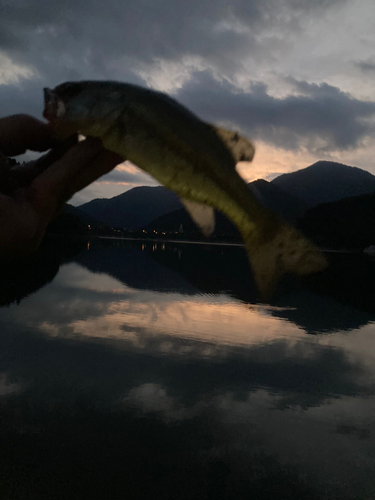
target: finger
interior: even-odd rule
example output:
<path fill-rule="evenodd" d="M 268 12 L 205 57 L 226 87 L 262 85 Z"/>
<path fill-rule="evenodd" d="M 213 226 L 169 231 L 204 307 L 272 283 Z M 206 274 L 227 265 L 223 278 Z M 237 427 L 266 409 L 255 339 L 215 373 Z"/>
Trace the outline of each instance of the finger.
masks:
<path fill-rule="evenodd" d="M 11 179 L 10 172 L 11 167 L 6 157 L 0 151 L 0 193 L 6 193 L 10 192 L 13 186 Z"/>
<path fill-rule="evenodd" d="M 77 136 L 72 136 L 36 160 L 23 165 L 18 165 L 12 168 L 10 173 L 19 187 L 23 187 L 27 186 L 39 175 L 61 158 L 72 147 L 77 144 L 78 138 Z"/>
<path fill-rule="evenodd" d="M 34 180 L 30 186 L 30 201 L 34 207 L 41 215 L 52 218 L 65 202 L 78 190 L 84 187 L 101 175 L 107 172 L 121 162 L 122 158 L 108 152 L 108 158 L 99 139 L 90 138 L 78 144 L 72 148 L 59 160 Z M 91 173 L 92 166 L 95 173 Z"/>
<path fill-rule="evenodd" d="M 19 114 L 6 117 L 0 119 L 0 150 L 7 156 L 14 156 L 22 154 L 28 149 L 35 151 L 45 151 L 54 146 L 53 132 L 50 126 L 28 115 Z"/>
<path fill-rule="evenodd" d="M 124 161 L 124 158 L 113 152 L 103 149 L 102 149 L 89 165 L 89 168 L 83 169 L 75 178 L 73 182 L 69 185 L 69 190 L 67 193 L 69 199 L 77 192 L 83 189 L 102 176 L 114 169 L 118 165 Z"/>

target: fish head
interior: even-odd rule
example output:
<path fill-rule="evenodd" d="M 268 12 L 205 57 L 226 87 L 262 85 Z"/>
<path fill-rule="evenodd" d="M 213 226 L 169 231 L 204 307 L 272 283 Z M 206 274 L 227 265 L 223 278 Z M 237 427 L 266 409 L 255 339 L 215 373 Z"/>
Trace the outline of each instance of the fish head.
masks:
<path fill-rule="evenodd" d="M 44 110 L 43 115 L 49 122 L 54 129 L 58 138 L 64 138 L 76 133 L 99 137 L 103 136 L 106 131 L 121 112 L 121 103 L 119 100 L 119 94 L 116 90 L 116 84 L 112 82 L 108 82 L 92 81 L 88 82 L 83 81 L 81 82 L 67 82 L 60 85 L 53 89 L 44 88 Z"/>

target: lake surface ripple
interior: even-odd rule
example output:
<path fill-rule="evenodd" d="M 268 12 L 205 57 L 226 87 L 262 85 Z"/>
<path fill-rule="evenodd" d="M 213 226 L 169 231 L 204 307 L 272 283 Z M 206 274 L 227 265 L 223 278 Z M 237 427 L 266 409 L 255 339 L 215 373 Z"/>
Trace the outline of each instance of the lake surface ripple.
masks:
<path fill-rule="evenodd" d="M 93 240 L 87 241 L 48 241 L 31 261 L 1 268 L 0 313 L 0 499 L 273 499 L 374 499 L 375 491 L 375 262 L 365 255 L 330 255 L 331 267 L 324 274 L 301 281 L 284 280 L 269 303 L 259 302 L 243 248 L 148 241 Z"/>

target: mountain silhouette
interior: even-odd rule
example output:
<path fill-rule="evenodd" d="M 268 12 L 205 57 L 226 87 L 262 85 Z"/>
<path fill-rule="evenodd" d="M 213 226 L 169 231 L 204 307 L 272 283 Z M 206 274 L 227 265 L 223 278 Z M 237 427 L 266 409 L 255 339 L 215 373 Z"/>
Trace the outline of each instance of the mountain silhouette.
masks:
<path fill-rule="evenodd" d="M 163 187 L 151 187 L 145 186 L 134 188 L 122 194 L 109 199 L 95 199 L 78 207 L 80 210 L 111 227 L 119 228 L 136 229 L 142 228 L 148 224 L 157 217 L 183 207 L 177 195 Z"/>
<path fill-rule="evenodd" d="M 199 232 L 182 205 L 177 195 L 163 187 L 137 187 L 110 199 L 96 199 L 78 207 L 68 207 L 68 213 L 79 217 L 85 224 L 89 224 L 94 227 L 98 225 L 98 221 L 112 227 L 123 227 L 129 229 L 137 229 L 145 227 L 162 230 L 178 230 L 181 224 L 191 232 Z M 278 213 L 287 220 L 294 222 L 301 217 L 307 208 L 306 204 L 296 196 L 291 195 L 266 180 L 260 179 L 249 184 L 249 188 L 252 192 L 265 206 Z M 229 221 L 222 215 L 217 215 L 217 225 L 219 233 L 228 233 L 238 235 L 237 231 Z M 172 227 L 176 229 L 168 229 Z"/>
<path fill-rule="evenodd" d="M 249 188 L 262 204 L 274 211 L 293 224 L 302 217 L 306 210 L 319 204 L 336 201 L 346 198 L 370 193 L 375 191 L 375 176 L 366 171 L 338 163 L 325 161 L 320 161 L 299 171 L 281 175 L 270 182 L 262 179 L 249 183 Z M 162 219 L 150 225 L 154 221 L 160 217 L 182 209 L 182 205 L 177 195 L 163 187 L 143 187 L 134 188 L 118 196 L 108 199 L 96 199 L 77 207 L 81 212 L 111 227 L 117 228 L 138 229 L 146 227 L 157 227 L 161 230 L 167 230 L 167 226 L 172 224 L 180 227 L 181 222 L 184 226 L 191 226 L 184 214 L 185 209 L 171 218 L 165 220 L 166 226 L 162 226 Z M 225 228 L 229 224 L 218 217 L 218 233 L 222 232 L 220 227 L 223 223 Z"/>
<path fill-rule="evenodd" d="M 322 247 L 337 249 L 359 250 L 375 244 L 375 193 L 348 198 L 339 201 L 319 205 L 307 211 L 299 224 L 300 229 L 312 240 L 318 245 Z"/>
<path fill-rule="evenodd" d="M 321 203 L 327 203 L 340 200 L 345 198 L 367 194 L 375 191 L 375 176 L 368 172 L 361 169 L 329 161 L 318 161 L 318 162 L 306 168 L 291 173 L 283 174 L 271 181 L 271 184 L 283 190 L 293 196 L 297 196 L 304 201 L 309 209 Z"/>
<path fill-rule="evenodd" d="M 47 233 L 65 235 L 82 235 L 80 236 L 89 235 L 93 229 L 96 234 L 112 233 L 112 229 L 102 222 L 90 216 L 80 209 L 67 203 L 61 213 L 53 220 L 49 224 L 46 231 Z"/>
<path fill-rule="evenodd" d="M 278 187 L 263 179 L 259 179 L 248 184 L 249 189 L 263 205 L 277 213 L 290 222 L 295 223 L 305 212 L 307 207 L 303 201 L 296 197 L 288 194 Z M 145 227 L 149 230 L 163 231 L 170 232 L 178 232 L 182 225 L 183 234 L 188 235 L 197 239 L 202 239 L 200 231 L 184 208 L 172 212 L 158 217 Z M 225 236 L 226 239 L 232 239 L 238 241 L 242 241 L 239 233 L 236 227 L 222 213 L 215 211 L 215 229 L 213 235 L 219 238 Z"/>
<path fill-rule="evenodd" d="M 262 179 L 259 179 L 248 184 L 250 190 L 263 205 L 282 216 L 286 220 L 293 223 L 303 216 L 308 207 L 304 200 L 297 194 L 291 194 L 289 193 L 281 187 L 273 183 Z"/>
<path fill-rule="evenodd" d="M 158 217 L 145 227 L 149 231 L 156 231 L 159 235 L 160 232 L 179 233 L 178 239 L 188 237 L 195 240 L 208 240 L 202 234 L 186 210 L 183 208 Z M 215 228 L 213 233 L 210 238 L 214 237 L 218 238 L 225 237 L 226 240 L 232 240 L 235 242 L 242 242 L 240 234 L 236 227 L 222 213 L 215 211 Z"/>
<path fill-rule="evenodd" d="M 90 215 L 80 208 L 74 206 L 69 204 L 66 204 L 62 213 L 74 216 L 80 219 L 80 220 L 83 224 L 87 226 L 89 225 L 92 227 L 98 227 L 100 226 L 104 223 Z"/>

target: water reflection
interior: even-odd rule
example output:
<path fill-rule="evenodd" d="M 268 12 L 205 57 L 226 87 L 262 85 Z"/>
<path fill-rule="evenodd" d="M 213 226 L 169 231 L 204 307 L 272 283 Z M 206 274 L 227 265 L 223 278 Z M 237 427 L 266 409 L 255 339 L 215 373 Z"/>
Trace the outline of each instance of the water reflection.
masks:
<path fill-rule="evenodd" d="M 52 281 L 52 272 L 45 273 L 45 286 L 31 294 L 31 283 L 17 294 L 26 298 L 0 310 L 0 462 L 3 478 L 0 482 L 0 498 L 156 498 L 272 499 L 277 498 L 374 498 L 375 374 L 373 312 L 369 301 L 348 300 L 349 293 L 338 296 L 333 286 L 320 289 L 318 281 L 284 282 L 272 304 L 258 304 L 251 288 L 251 276 L 240 265 L 247 260 L 241 248 L 165 244 L 133 243 L 94 241 L 64 253 L 62 246 L 44 251 L 46 266 L 59 272 Z M 33 273 L 35 288 L 42 286 Z M 331 335 L 305 335 L 325 332 Z"/>
<path fill-rule="evenodd" d="M 8 262 L 0 262 L 0 306 L 8 305 L 14 302 L 18 302 L 53 280 L 57 273 L 61 264 L 69 260 L 83 249 L 87 243 L 82 240 L 76 239 L 71 239 L 59 240 L 51 239 L 45 241 L 43 245 L 36 254 L 31 255 L 29 258 L 12 263 Z"/>
<path fill-rule="evenodd" d="M 83 253 L 75 260 L 93 272 L 105 272 L 131 288 L 164 292 L 176 291 L 186 294 L 217 294 L 224 293 L 249 304 L 257 304 L 257 293 L 244 249 L 238 246 L 202 245 L 165 243 L 155 252 L 155 242 L 142 243 L 134 242 L 126 244 L 97 241 L 91 248 L 90 252 Z M 358 254 L 330 254 L 330 269 L 317 276 L 298 281 L 285 279 L 270 302 L 275 307 L 270 313 L 294 323 L 308 333 L 327 333 L 355 329 L 375 320 L 375 261 L 367 256 Z"/>

